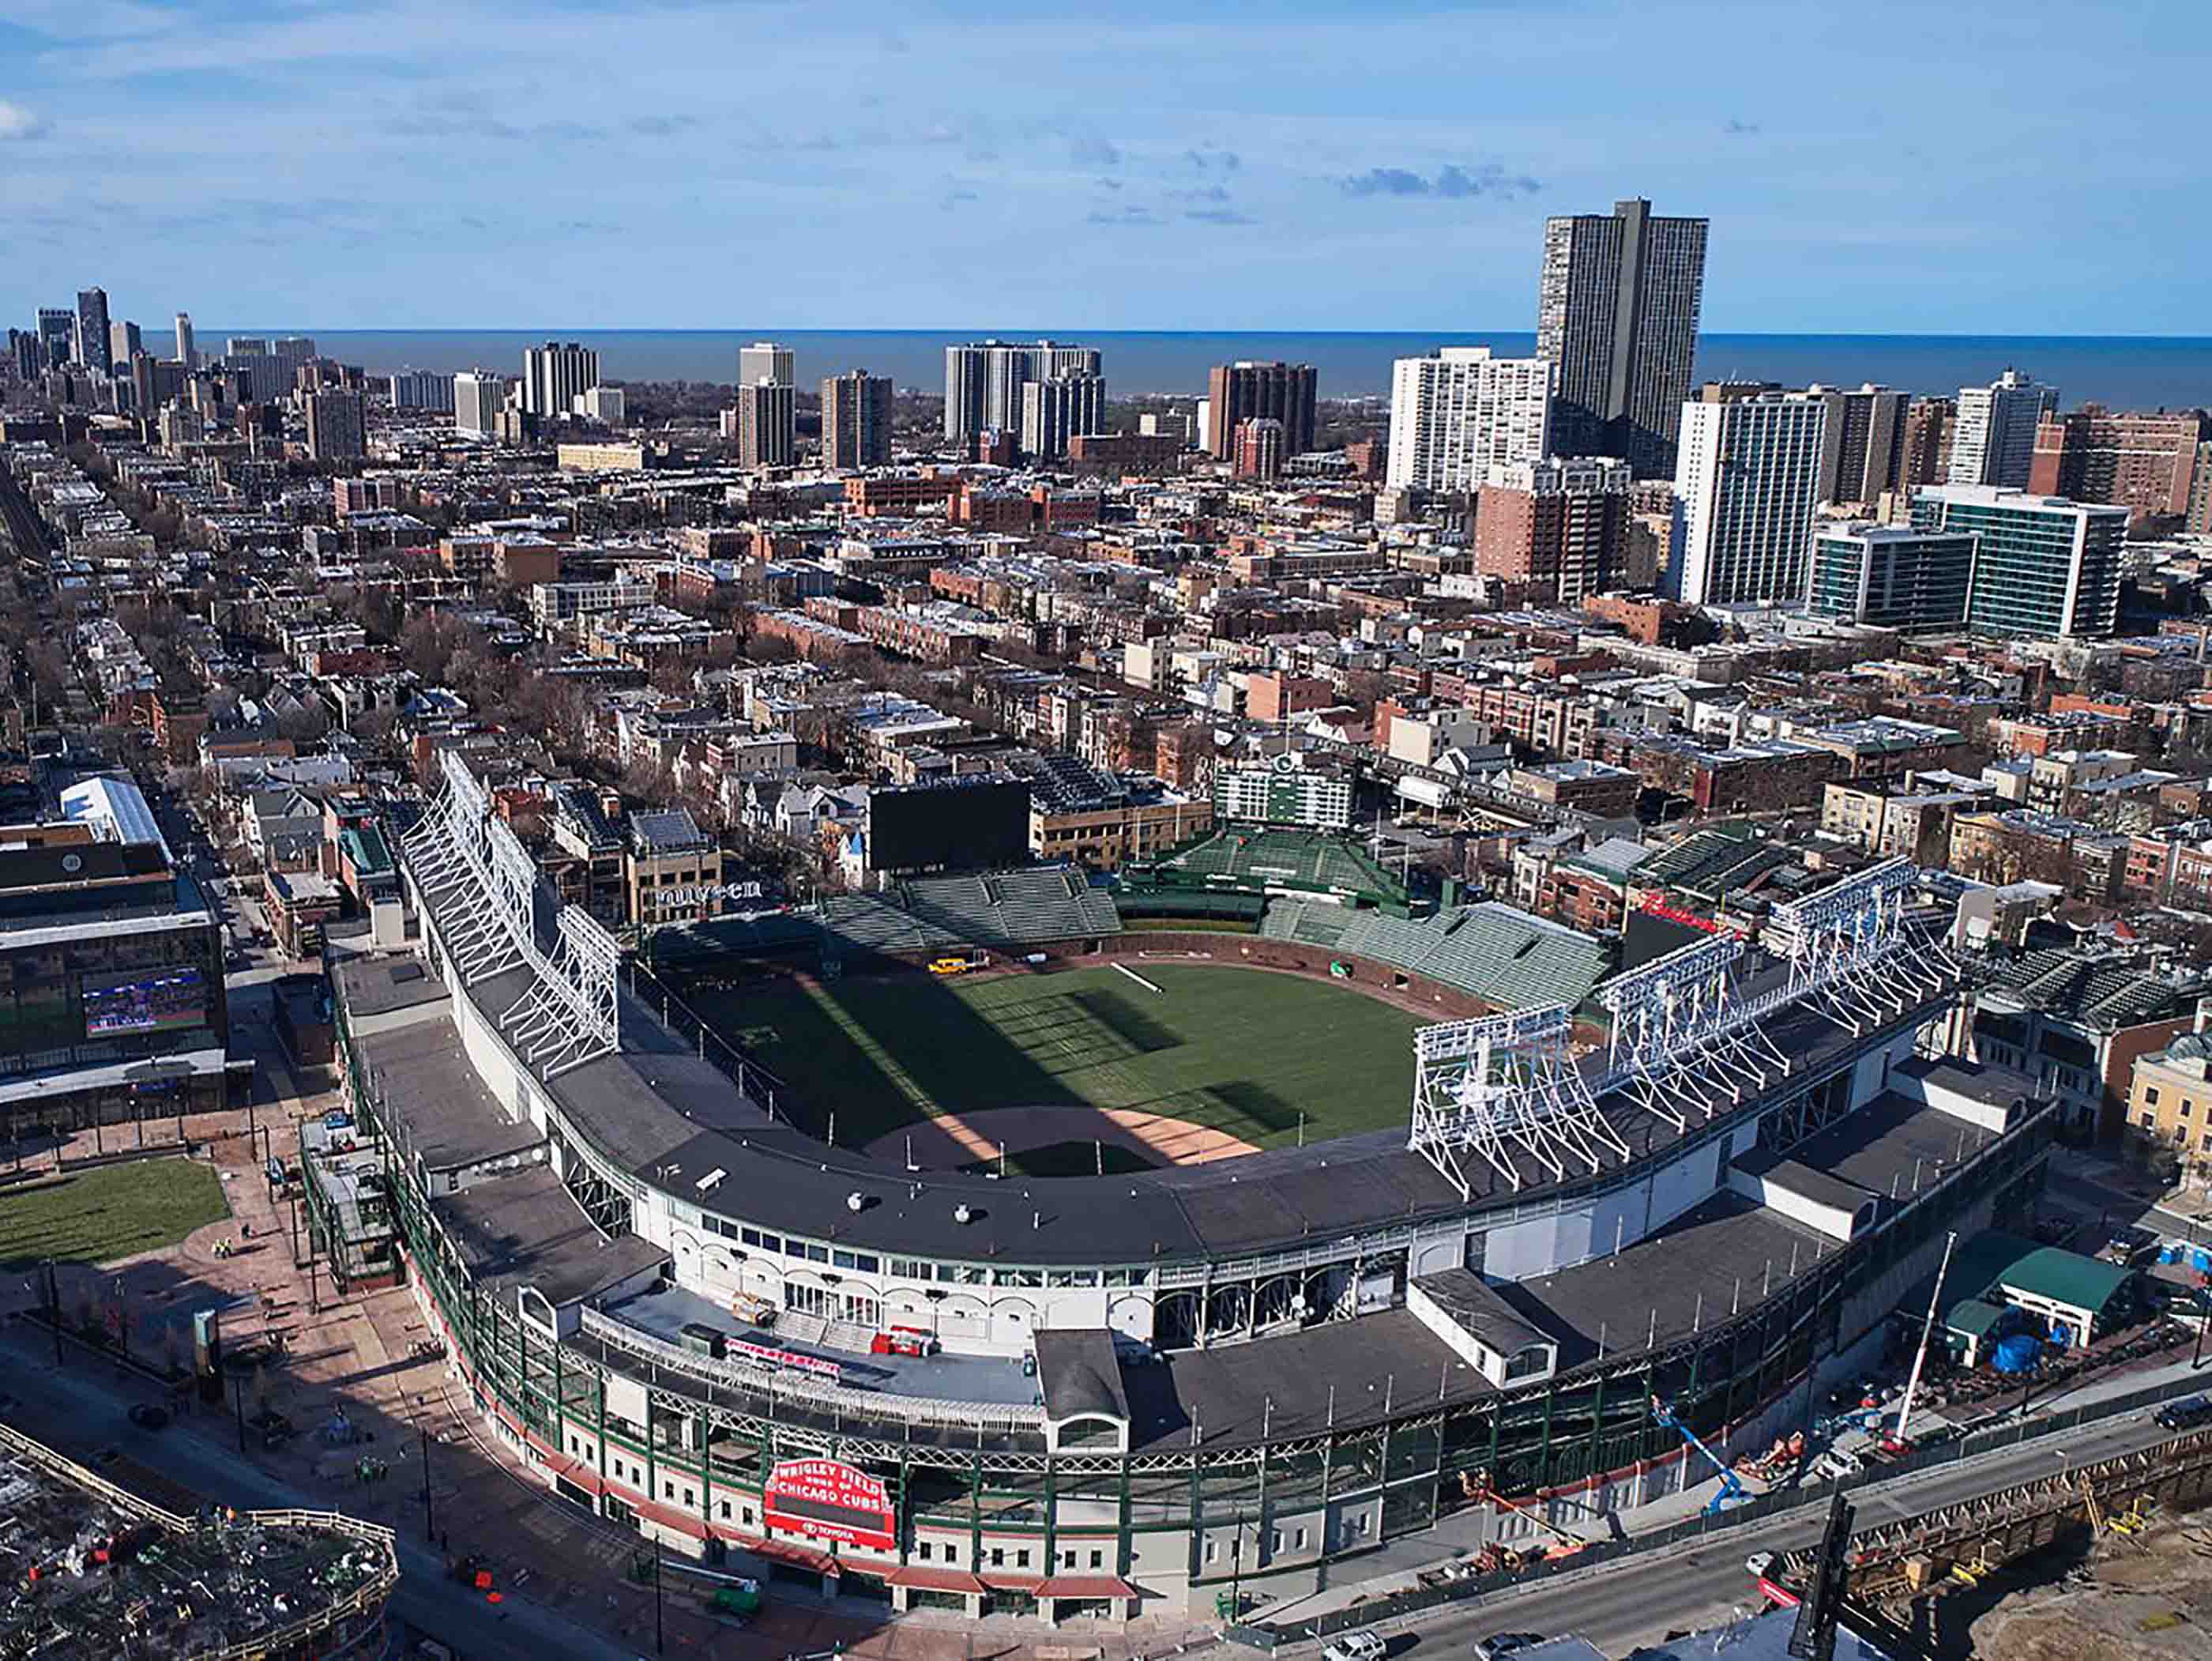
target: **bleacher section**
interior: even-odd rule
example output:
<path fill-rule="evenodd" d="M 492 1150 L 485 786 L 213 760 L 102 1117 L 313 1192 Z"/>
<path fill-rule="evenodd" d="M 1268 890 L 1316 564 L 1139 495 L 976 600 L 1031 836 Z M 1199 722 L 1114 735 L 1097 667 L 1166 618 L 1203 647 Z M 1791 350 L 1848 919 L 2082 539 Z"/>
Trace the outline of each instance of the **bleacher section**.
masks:
<path fill-rule="evenodd" d="M 1279 899 L 1271 904 L 1260 931 L 1264 937 L 1316 946 L 1420 974 L 1468 993 L 1503 1010 L 1581 1003 L 1611 968 L 1609 947 L 1595 938 L 1491 902 L 1450 908 L 1421 922 L 1323 904 Z"/>
<path fill-rule="evenodd" d="M 780 913 L 751 919 L 717 919 L 665 931 L 653 940 L 653 954 L 678 959 L 727 952 L 769 952 L 795 947 L 848 952 L 924 953 L 966 946 L 1018 947 L 1064 940 L 1105 936 L 1121 933 L 1121 921 L 1111 894 L 1091 887 L 1081 872 L 1057 867 L 1038 867 L 973 875 L 899 881 L 884 892 L 832 896 L 815 911 Z"/>
<path fill-rule="evenodd" d="M 1126 886 L 1138 894 L 1158 891 L 1261 892 L 1272 889 L 1322 892 L 1403 910 L 1407 901 L 1404 885 L 1350 839 L 1310 830 L 1236 827 L 1212 832 L 1154 860 L 1125 868 Z"/>

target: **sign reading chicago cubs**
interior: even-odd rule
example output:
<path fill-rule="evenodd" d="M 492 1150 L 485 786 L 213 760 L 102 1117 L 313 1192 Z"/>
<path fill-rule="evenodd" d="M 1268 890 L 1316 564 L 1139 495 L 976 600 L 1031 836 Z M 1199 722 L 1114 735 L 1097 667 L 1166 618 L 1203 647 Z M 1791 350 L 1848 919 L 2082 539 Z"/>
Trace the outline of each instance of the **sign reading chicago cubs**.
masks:
<path fill-rule="evenodd" d="M 814 1458 L 781 1462 L 773 1468 L 763 1491 L 764 1517 L 770 1525 L 797 1530 L 811 1536 L 889 1551 L 896 1548 L 896 1518 L 887 1487 L 883 1481 L 841 1461 Z"/>

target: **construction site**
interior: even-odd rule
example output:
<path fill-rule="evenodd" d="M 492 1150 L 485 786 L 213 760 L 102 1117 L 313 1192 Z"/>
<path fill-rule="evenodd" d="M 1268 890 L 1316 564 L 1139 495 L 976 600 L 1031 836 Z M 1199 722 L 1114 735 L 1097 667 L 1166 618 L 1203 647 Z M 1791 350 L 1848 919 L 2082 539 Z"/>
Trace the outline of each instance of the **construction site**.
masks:
<path fill-rule="evenodd" d="M 159 1507 L 40 1444 L 0 1425 L 0 1657 L 58 1661 L 162 1661 L 255 1657 L 274 1661 L 372 1652 L 398 1570 L 392 1530 L 325 1512 L 236 1512 L 201 1506 L 187 1515 Z"/>
<path fill-rule="evenodd" d="M 1993 1494 L 1853 1532 L 1850 1504 L 1838 1499 L 1827 1542 L 1814 1551 L 1790 1555 L 1765 1568 L 1765 1581 L 1772 1601 L 1821 1605 L 1824 1577 L 1841 1585 L 1834 1604 L 1850 1625 L 1893 1656 L 1976 1657 L 1984 1661 L 2147 1661 L 2205 1652 L 2212 1621 L 2212 1530 L 2198 1515 L 2212 1494 L 2212 1433 L 2202 1433 L 2072 1469 L 2061 1456 L 2051 1475 Z"/>

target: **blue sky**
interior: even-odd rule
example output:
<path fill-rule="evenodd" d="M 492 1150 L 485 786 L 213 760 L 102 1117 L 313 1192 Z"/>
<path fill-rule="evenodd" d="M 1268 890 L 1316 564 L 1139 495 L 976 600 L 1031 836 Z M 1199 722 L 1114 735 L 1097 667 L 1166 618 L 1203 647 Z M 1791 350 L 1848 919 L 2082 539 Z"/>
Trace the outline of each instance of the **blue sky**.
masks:
<path fill-rule="evenodd" d="M 996 8 L 964 0 L 536 4 L 459 0 L 0 0 L 0 316 L 15 324 L 99 281 L 118 314 L 311 327 L 953 327 L 1508 329 L 1532 327 L 1541 219 L 1636 195 L 1713 220 L 1705 318 L 1714 331 L 2205 333 L 2212 236 L 2197 119 L 2212 40 L 2205 0 L 1494 0 L 1483 4 L 1145 0 Z"/>

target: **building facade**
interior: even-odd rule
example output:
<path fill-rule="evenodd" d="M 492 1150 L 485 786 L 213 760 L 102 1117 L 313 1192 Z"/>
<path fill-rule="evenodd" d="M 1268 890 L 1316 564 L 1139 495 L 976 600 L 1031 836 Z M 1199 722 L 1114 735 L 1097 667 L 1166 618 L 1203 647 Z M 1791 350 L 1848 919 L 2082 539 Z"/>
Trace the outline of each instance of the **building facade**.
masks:
<path fill-rule="evenodd" d="M 453 401 L 456 430 L 490 439 L 497 435 L 500 414 L 506 406 L 507 384 L 503 377 L 489 372 L 473 371 L 457 374 L 453 378 Z"/>
<path fill-rule="evenodd" d="M 945 437 L 956 444 L 965 444 L 986 431 L 1018 432 L 1023 425 L 1025 387 L 1030 383 L 1070 374 L 1097 376 L 1103 372 L 1101 356 L 1097 350 L 1049 339 L 1020 344 L 988 340 L 946 347 Z"/>
<path fill-rule="evenodd" d="M 1972 585 L 1976 538 L 1966 532 L 1924 532 L 1905 526 L 1852 523 L 1815 531 L 1806 602 L 1814 612 L 1879 627 L 1909 630 L 1960 627 L 1965 620 Z"/>
<path fill-rule="evenodd" d="M 792 349 L 777 342 L 755 342 L 738 348 L 738 384 L 741 387 L 765 384 L 795 387 L 795 357 Z"/>
<path fill-rule="evenodd" d="M 305 398 L 308 453 L 312 459 L 324 463 L 358 460 L 367 454 L 364 400 L 358 393 L 315 392 Z"/>
<path fill-rule="evenodd" d="M 1822 502 L 1872 507 L 1899 487 L 1905 457 L 1907 394 L 1868 382 L 1856 389 L 1846 390 L 1814 386 L 1808 390 L 1822 398 L 1827 411 L 1820 475 L 1819 498 Z"/>
<path fill-rule="evenodd" d="M 2088 506 L 1992 486 L 1955 485 L 1921 490 L 1913 498 L 1910 516 L 1915 531 L 1971 534 L 1977 545 L 1966 621 L 1973 629 L 2039 638 L 2110 636 L 2117 627 L 2128 510 L 2123 507 Z"/>
<path fill-rule="evenodd" d="M 2037 445 L 2037 431 L 2044 417 L 2057 410 L 2057 391 L 2009 368 L 1990 386 L 1960 388 L 1947 482 L 1953 484 L 1990 485 L 2018 490 L 2028 487 Z"/>
<path fill-rule="evenodd" d="M 542 346 L 525 349 L 520 408 L 544 422 L 568 416 L 578 397 L 599 384 L 599 370 L 598 351 L 580 344 L 548 341 Z"/>
<path fill-rule="evenodd" d="M 2126 507 L 2135 520 L 2183 521 L 2188 514 L 2202 446 L 2207 435 L 2207 417 L 2195 411 L 2180 414 L 2114 412 L 2093 404 L 2063 416 L 2046 415 L 2038 429 L 2027 490 L 2033 494 L 2063 496 L 2078 502 Z"/>
<path fill-rule="evenodd" d="M 858 368 L 845 374 L 824 379 L 821 384 L 822 458 L 823 465 L 837 469 L 856 469 L 889 465 L 891 456 L 893 385 L 890 378 L 872 376 Z"/>
<path fill-rule="evenodd" d="M 1493 357 L 1488 346 L 1445 347 L 1430 357 L 1397 359 L 1394 366 L 1386 485 L 1441 492 L 1470 491 L 1481 485 L 1493 467 L 1540 460 L 1548 452 L 1553 363 L 1543 358 L 1505 359 Z"/>
<path fill-rule="evenodd" d="M 1315 447 L 1317 372 L 1314 366 L 1273 362 L 1240 361 L 1209 370 L 1205 438 L 1210 454 L 1223 461 L 1235 459 L 1237 428 L 1249 418 L 1271 419 L 1282 423 L 1285 454 L 1304 454 Z"/>
<path fill-rule="evenodd" d="M 1547 457 L 1492 467 L 1479 493 L 1475 521 L 1477 569 L 1481 574 L 1528 588 L 1528 599 L 1573 605 L 1589 597 L 1624 585 L 1632 524 L 1631 465 L 1620 459 Z"/>
<path fill-rule="evenodd" d="M 1700 312 L 1708 223 L 1705 218 L 1655 216 L 1647 200 L 1618 201 L 1611 216 L 1560 216 L 1547 220 L 1539 300 L 1538 354 L 1559 365 L 1553 447 L 1564 454 L 1608 454 L 1628 460 L 1640 478 L 1672 475 L 1683 405 L 1689 396 Z"/>
<path fill-rule="evenodd" d="M 746 468 L 789 466 L 796 461 L 795 389 L 790 383 L 763 379 L 738 384 L 736 399 L 738 461 Z"/>
<path fill-rule="evenodd" d="M 1107 393 L 1104 379 L 1094 372 L 1070 372 L 1029 381 L 1022 387 L 1021 440 L 1024 453 L 1032 459 L 1055 459 L 1066 456 L 1073 437 L 1100 432 L 1105 425 Z"/>
<path fill-rule="evenodd" d="M 1730 388 L 1708 388 L 1707 399 L 1682 406 L 1674 545 L 1667 577 L 1671 595 L 1692 605 L 1799 599 L 1805 593 L 1826 428 L 1826 405 L 1817 395 L 1761 391 L 1737 397 Z"/>

